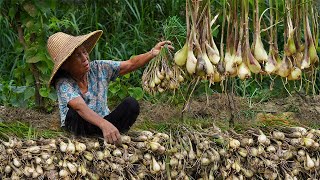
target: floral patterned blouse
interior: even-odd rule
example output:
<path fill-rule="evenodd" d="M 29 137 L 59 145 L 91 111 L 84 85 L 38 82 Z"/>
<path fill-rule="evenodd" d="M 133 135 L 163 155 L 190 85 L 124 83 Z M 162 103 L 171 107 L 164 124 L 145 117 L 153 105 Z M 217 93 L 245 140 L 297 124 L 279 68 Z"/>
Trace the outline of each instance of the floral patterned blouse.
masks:
<path fill-rule="evenodd" d="M 109 82 L 115 80 L 119 76 L 120 66 L 120 61 L 99 60 L 95 60 L 90 62 L 90 69 L 88 75 L 88 91 L 84 94 L 82 94 L 75 80 L 70 77 L 59 78 L 56 83 L 56 87 L 58 98 L 60 113 L 61 122 L 61 126 L 64 126 L 67 113 L 69 109 L 67 105 L 69 101 L 77 97 L 81 96 L 84 100 L 88 107 L 98 114 L 103 117 L 110 113 L 107 103 L 107 95 Z"/>

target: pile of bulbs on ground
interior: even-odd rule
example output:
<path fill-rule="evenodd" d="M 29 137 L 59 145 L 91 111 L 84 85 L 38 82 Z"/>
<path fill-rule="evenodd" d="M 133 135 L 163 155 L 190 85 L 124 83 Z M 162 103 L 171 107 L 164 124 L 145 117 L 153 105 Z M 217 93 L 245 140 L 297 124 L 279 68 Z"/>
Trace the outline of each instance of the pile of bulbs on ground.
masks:
<path fill-rule="evenodd" d="M 25 179 L 29 178 L 52 179 L 140 179 L 196 179 L 200 180 L 227 179 L 239 180 L 244 179 L 320 179 L 320 163 L 320 130 L 308 129 L 301 127 L 292 127 L 273 129 L 269 133 L 256 129 L 249 129 L 240 134 L 233 131 L 224 132 L 215 126 L 203 129 L 193 129 L 182 127 L 169 134 L 146 131 L 136 132 L 131 132 L 129 136 L 122 136 L 122 145 L 117 146 L 103 143 L 102 140 L 82 138 L 78 139 L 70 139 L 62 137 L 54 139 L 22 140 L 15 138 L 11 138 L 7 141 L 0 141 L 0 179 Z"/>

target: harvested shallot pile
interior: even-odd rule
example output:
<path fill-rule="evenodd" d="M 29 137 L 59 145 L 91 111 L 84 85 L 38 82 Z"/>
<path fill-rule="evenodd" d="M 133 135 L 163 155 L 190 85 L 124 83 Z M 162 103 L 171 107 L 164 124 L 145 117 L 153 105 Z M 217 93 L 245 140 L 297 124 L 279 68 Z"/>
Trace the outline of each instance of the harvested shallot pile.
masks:
<path fill-rule="evenodd" d="M 71 139 L 64 137 L 58 137 L 54 139 L 46 139 L 24 140 L 13 138 L 1 141 L 0 147 L 1 151 L 0 160 L 0 179 L 25 179 L 29 178 L 50 179 L 165 179 L 274 179 L 320 179 L 320 150 L 319 145 L 320 130 L 297 127 L 280 127 L 269 130 L 249 129 L 240 134 L 233 131 L 221 131 L 216 125 L 205 129 L 194 129 L 182 127 L 169 133 L 152 132 L 148 131 L 134 132 L 122 136 L 122 145 L 117 146 L 104 143 L 102 139 L 84 138 Z"/>

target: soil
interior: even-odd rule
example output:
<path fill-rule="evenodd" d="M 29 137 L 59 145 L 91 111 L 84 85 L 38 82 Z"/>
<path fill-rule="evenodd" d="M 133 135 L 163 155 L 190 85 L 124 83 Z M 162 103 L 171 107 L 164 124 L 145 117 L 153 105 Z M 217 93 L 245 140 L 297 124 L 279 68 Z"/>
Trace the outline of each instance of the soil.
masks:
<path fill-rule="evenodd" d="M 320 95 L 313 96 L 311 97 L 297 94 L 289 97 L 269 100 L 265 102 L 252 102 L 248 99 L 231 95 L 221 94 L 213 94 L 212 96 L 206 97 L 201 97 L 191 101 L 184 112 L 183 117 L 198 119 L 212 119 L 213 122 L 227 123 L 232 115 L 235 123 L 245 125 L 249 123 L 264 122 L 271 124 L 274 121 L 281 121 L 284 123 L 298 124 L 320 128 Z M 59 130 L 60 128 L 59 113 L 57 108 L 51 114 L 40 112 L 35 110 L 0 106 L 0 121 L 9 122 L 16 122 L 14 121 L 26 122 L 37 128 L 42 129 Z M 141 123 L 145 120 L 149 120 L 157 122 L 164 122 L 173 119 L 181 118 L 182 106 L 184 105 L 176 106 L 165 103 L 155 104 L 145 101 L 140 101 L 141 111 L 137 121 Z"/>
<path fill-rule="evenodd" d="M 295 95 L 289 97 L 277 99 L 272 99 L 265 102 L 252 102 L 247 98 L 237 97 L 232 95 L 220 94 L 214 94 L 209 97 L 202 97 L 192 101 L 188 107 L 187 111 L 184 113 L 184 117 L 200 119 L 210 119 L 217 124 L 228 123 L 232 115 L 235 123 L 244 126 L 247 124 L 255 124 L 260 122 L 269 125 L 280 123 L 290 125 L 297 125 L 320 128 L 320 95 L 312 96 L 307 96 L 295 94 Z M 151 119 L 155 121 L 165 121 L 174 118 L 180 118 L 181 116 L 182 107 L 173 106 L 168 104 L 152 104 L 148 102 L 144 102 L 142 105 L 142 114 L 139 119 Z"/>

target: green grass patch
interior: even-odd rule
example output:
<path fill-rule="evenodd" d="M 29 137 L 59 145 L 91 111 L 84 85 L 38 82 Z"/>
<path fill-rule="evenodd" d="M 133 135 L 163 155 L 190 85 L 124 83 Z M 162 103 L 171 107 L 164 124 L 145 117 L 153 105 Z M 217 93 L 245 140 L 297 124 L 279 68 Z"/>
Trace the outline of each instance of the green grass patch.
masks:
<path fill-rule="evenodd" d="M 0 138 L 2 138 L 11 137 L 11 136 L 20 138 L 25 139 L 36 139 L 41 137 L 46 138 L 51 138 L 56 137 L 62 134 L 64 132 L 59 131 L 47 130 L 42 130 L 32 127 L 30 124 L 17 121 L 18 122 L 8 123 L 0 122 Z"/>
<path fill-rule="evenodd" d="M 214 124 L 218 127 L 223 131 L 227 131 L 231 129 L 231 127 L 229 125 L 228 119 L 222 120 L 214 120 L 211 118 L 187 118 L 183 120 L 179 119 L 172 119 L 165 121 L 160 121 L 146 120 L 139 122 L 138 122 L 134 125 L 132 129 L 136 131 L 143 130 L 155 131 L 160 132 L 167 132 L 177 130 L 181 128 L 182 126 L 194 129 L 203 129 L 211 127 Z M 250 120 L 251 121 L 247 120 L 249 121 L 245 123 L 243 122 L 235 121 L 234 127 L 232 129 L 233 129 L 237 132 L 245 131 L 249 128 L 259 127 L 258 126 L 260 125 L 255 122 Z"/>
<path fill-rule="evenodd" d="M 137 122 L 133 127 L 132 129 L 135 130 L 149 130 L 161 132 L 168 132 L 177 129 L 181 128 L 181 126 L 187 127 L 198 128 L 205 128 L 211 126 L 213 122 L 212 119 L 208 119 L 200 118 L 196 119 L 188 118 L 183 119 L 185 120 L 177 119 L 172 119 L 165 121 L 161 121 L 145 120 L 141 122 Z"/>

